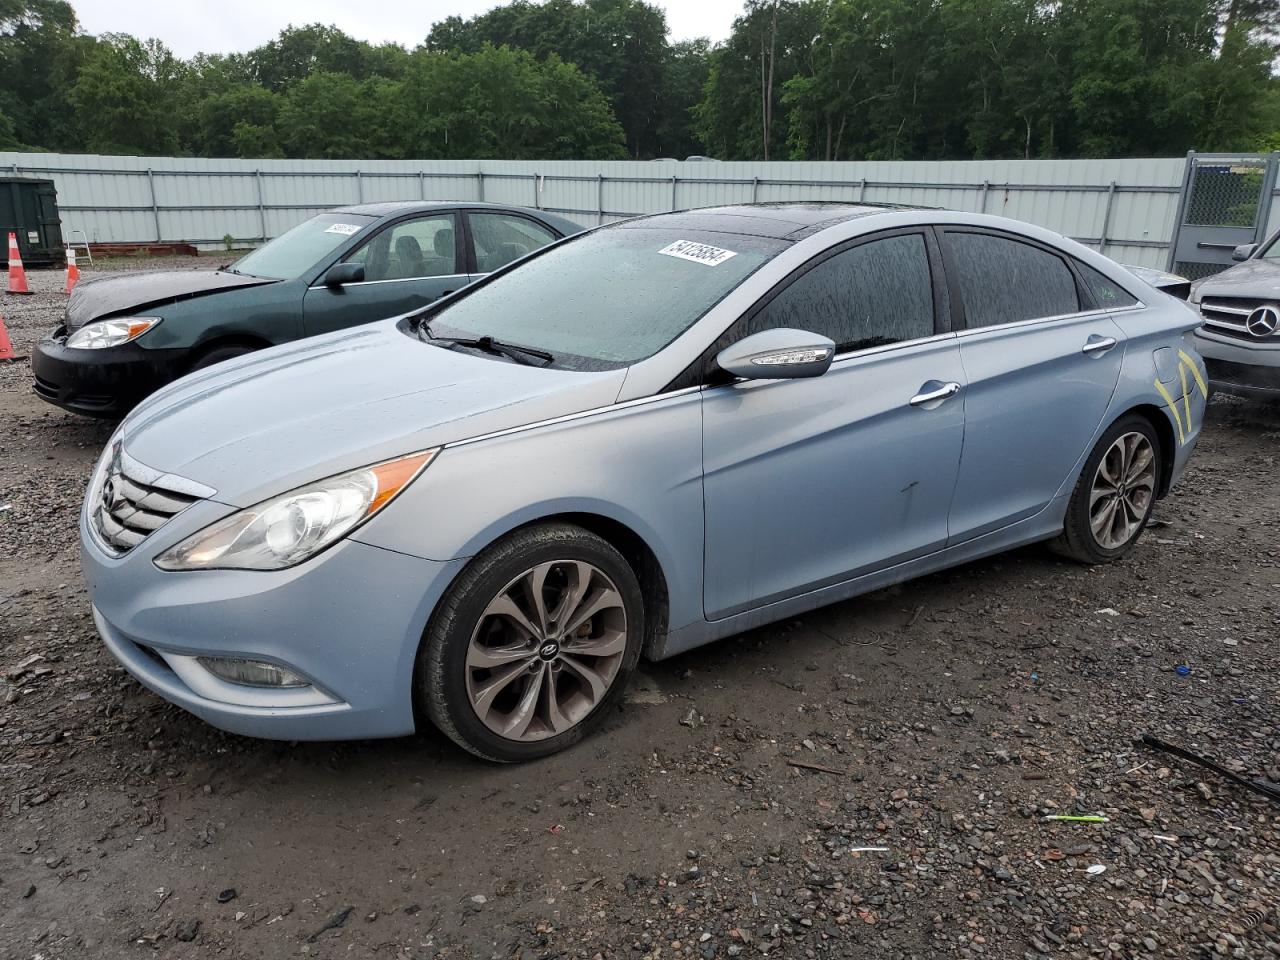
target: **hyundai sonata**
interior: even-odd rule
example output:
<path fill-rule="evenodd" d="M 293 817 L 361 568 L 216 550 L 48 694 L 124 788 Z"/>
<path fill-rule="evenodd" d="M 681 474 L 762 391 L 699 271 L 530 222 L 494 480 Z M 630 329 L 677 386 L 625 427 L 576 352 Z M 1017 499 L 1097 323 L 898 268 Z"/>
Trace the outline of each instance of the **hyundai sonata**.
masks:
<path fill-rule="evenodd" d="M 965 561 L 1040 540 L 1088 564 L 1118 560 L 1134 546 L 1154 506 L 1182 474 L 1199 433 L 1207 384 L 1191 339 L 1197 315 L 1104 257 L 1046 230 L 992 216 L 821 203 L 721 207 L 625 221 L 558 242 L 423 312 L 254 354 L 183 379 L 150 398 L 120 426 L 96 468 L 82 514 L 83 560 L 98 630 L 113 655 L 146 686 L 219 727 L 248 735 L 295 739 L 407 735 L 428 719 L 470 752 L 499 761 L 527 760 L 571 745 L 608 712 L 641 657 L 666 658 L 715 639 Z"/>

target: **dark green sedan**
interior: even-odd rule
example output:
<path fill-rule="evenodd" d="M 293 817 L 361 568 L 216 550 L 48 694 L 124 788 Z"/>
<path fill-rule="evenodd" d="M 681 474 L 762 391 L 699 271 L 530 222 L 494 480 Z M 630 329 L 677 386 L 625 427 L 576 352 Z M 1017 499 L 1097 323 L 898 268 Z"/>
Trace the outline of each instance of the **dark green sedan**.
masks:
<path fill-rule="evenodd" d="M 154 390 L 190 372 L 261 348 L 414 311 L 533 251 L 584 228 L 546 211 L 479 203 L 395 202 L 346 206 L 309 219 L 223 269 L 131 272 L 82 282 L 72 292 L 62 326 L 35 348 L 32 360 L 36 393 L 48 402 L 82 414 L 118 419 Z"/>

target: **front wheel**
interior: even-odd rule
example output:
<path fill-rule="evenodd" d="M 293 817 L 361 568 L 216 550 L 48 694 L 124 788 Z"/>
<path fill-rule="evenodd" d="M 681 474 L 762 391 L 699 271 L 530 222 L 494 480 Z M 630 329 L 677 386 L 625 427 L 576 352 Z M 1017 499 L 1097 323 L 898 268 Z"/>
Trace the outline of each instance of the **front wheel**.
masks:
<path fill-rule="evenodd" d="M 549 755 L 578 742 L 615 704 L 639 658 L 646 615 L 637 578 L 624 557 L 604 539 L 571 524 L 541 524 L 517 532 L 481 553 L 457 579 L 437 608 L 418 658 L 415 687 L 419 703 L 438 728 L 465 749 L 487 760 L 517 762 Z"/>
<path fill-rule="evenodd" d="M 1139 538 L 1149 519 L 1154 505 L 1162 466 L 1159 441 L 1151 422 L 1135 413 L 1118 420 L 1100 439 L 1089 456 L 1070 500 L 1062 534 L 1051 544 L 1056 552 L 1084 563 L 1096 564 L 1114 561 L 1127 554 Z"/>

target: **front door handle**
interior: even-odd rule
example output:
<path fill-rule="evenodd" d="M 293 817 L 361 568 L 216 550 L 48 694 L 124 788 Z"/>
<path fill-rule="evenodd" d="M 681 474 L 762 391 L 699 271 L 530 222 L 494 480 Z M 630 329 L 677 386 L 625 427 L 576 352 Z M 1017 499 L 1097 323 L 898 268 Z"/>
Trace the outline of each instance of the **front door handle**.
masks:
<path fill-rule="evenodd" d="M 1083 353 L 1094 356 L 1099 356 L 1114 348 L 1117 344 L 1117 339 L 1110 337 L 1104 337 L 1097 334 L 1092 334 L 1088 339 L 1082 348 Z"/>
<path fill-rule="evenodd" d="M 948 382 L 935 389 L 919 393 L 911 398 L 909 402 L 911 406 L 920 407 L 933 403 L 946 400 L 956 395 L 961 390 L 961 385 L 956 382 Z"/>

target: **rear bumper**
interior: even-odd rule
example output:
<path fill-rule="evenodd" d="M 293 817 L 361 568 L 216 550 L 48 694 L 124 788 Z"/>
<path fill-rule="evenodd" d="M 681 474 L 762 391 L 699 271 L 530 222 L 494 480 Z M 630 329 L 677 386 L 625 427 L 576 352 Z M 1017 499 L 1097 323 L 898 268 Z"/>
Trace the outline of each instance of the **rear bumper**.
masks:
<path fill-rule="evenodd" d="M 134 343 L 98 350 L 66 348 L 64 332 L 60 329 L 54 336 L 38 343 L 32 354 L 32 367 L 35 378 L 33 391 L 46 401 L 76 413 L 111 419 L 121 419 L 135 406 L 153 392 L 183 374 L 187 358 L 187 350 L 149 350 Z"/>

